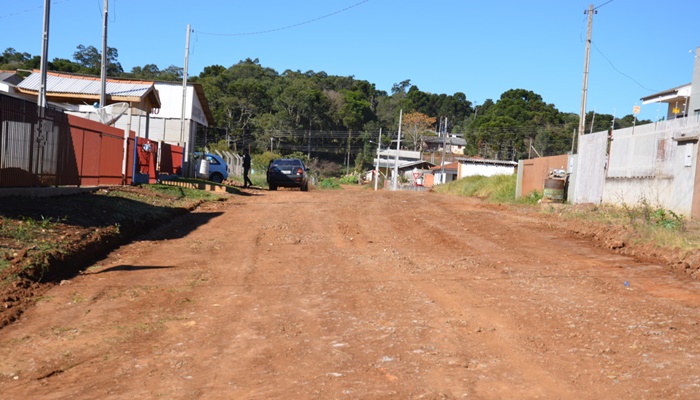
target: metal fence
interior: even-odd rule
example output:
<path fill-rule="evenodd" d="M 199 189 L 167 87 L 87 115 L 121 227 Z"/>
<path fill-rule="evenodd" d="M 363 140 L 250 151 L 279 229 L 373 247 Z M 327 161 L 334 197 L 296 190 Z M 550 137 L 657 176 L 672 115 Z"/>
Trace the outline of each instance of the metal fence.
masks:
<path fill-rule="evenodd" d="M 19 187 L 120 185 L 135 183 L 155 182 L 158 174 L 183 174 L 183 147 L 154 142 L 136 137 L 132 130 L 126 137 L 124 130 L 64 113 L 60 110 L 41 108 L 31 102 L 0 94 L 0 188 Z"/>
<path fill-rule="evenodd" d="M 75 170 L 71 171 L 67 162 L 71 148 L 70 129 L 66 115 L 61 111 L 39 107 L 35 104 L 8 96 L 0 95 L 0 187 L 27 187 L 77 184 Z"/>

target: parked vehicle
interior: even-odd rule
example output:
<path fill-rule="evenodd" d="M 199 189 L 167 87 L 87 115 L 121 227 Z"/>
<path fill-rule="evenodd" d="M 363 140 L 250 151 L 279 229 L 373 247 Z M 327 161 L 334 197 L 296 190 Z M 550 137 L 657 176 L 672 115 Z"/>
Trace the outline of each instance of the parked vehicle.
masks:
<path fill-rule="evenodd" d="M 308 191 L 308 169 L 300 159 L 276 159 L 271 161 L 267 170 L 267 180 L 270 190 L 277 190 L 278 187 L 298 188 L 302 191 Z"/>
<path fill-rule="evenodd" d="M 205 179 L 217 183 L 221 183 L 228 178 L 228 168 L 226 163 L 220 155 L 205 153 L 202 157 L 202 153 L 195 153 L 195 158 L 197 158 L 196 167 L 196 174 L 198 178 Z"/>

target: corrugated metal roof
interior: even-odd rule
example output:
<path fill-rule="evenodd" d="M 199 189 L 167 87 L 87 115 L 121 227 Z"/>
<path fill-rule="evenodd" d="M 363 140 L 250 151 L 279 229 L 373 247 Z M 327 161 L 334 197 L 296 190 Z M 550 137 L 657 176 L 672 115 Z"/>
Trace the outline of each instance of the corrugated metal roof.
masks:
<path fill-rule="evenodd" d="M 6 82 L 13 85 L 16 85 L 22 81 L 22 77 L 16 74 L 16 71 L 14 71 L 0 70 L 0 81 Z"/>
<path fill-rule="evenodd" d="M 422 140 L 427 143 L 431 143 L 442 144 L 444 139 L 444 141 L 449 145 L 458 146 L 465 146 L 466 144 L 466 140 L 461 138 L 454 137 L 450 137 L 443 139 L 444 138 L 434 137 L 427 137 Z"/>
<path fill-rule="evenodd" d="M 446 163 L 444 165 L 444 169 L 447 171 L 457 171 L 459 162 L 455 161 L 454 162 Z M 442 165 L 438 165 L 438 166 L 433 167 L 430 169 L 435 170 L 440 170 L 442 169 Z"/>
<path fill-rule="evenodd" d="M 486 159 L 478 158 L 456 158 L 459 162 L 463 163 L 484 164 L 494 165 L 509 166 L 517 166 L 518 163 L 513 161 L 499 160 Z"/>
<path fill-rule="evenodd" d="M 77 76 L 72 76 L 60 74 L 47 73 L 47 93 L 54 93 L 100 95 L 101 91 L 101 83 L 100 78 Z M 143 97 L 147 92 L 153 88 L 153 82 L 127 82 L 108 80 L 106 82 L 106 95 L 112 96 Z M 35 72 L 18 84 L 18 88 L 38 92 L 41 82 L 41 73 Z"/>

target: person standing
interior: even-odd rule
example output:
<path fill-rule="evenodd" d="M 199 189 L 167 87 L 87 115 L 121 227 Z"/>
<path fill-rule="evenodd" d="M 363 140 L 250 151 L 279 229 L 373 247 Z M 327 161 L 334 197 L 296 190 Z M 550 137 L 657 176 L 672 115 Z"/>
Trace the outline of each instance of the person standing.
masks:
<path fill-rule="evenodd" d="M 251 158 L 249 152 L 247 148 L 244 148 L 243 153 L 243 171 L 244 183 L 243 187 L 246 188 L 253 185 L 253 184 L 248 175 L 250 170 L 251 164 Z"/>

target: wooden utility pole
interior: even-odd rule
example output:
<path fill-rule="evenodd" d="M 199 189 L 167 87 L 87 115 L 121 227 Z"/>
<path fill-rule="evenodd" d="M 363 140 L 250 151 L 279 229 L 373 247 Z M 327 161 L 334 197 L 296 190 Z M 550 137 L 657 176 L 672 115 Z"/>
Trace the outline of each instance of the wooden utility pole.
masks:
<path fill-rule="evenodd" d="M 593 15 L 595 11 L 592 3 L 587 12 L 583 12 L 588 14 L 588 23 L 586 44 L 584 68 L 583 79 L 582 98 L 581 103 L 579 127 L 578 131 L 580 136 L 584 134 L 585 126 L 586 104 L 587 91 L 588 81 L 591 38 L 592 36 L 592 25 Z"/>

